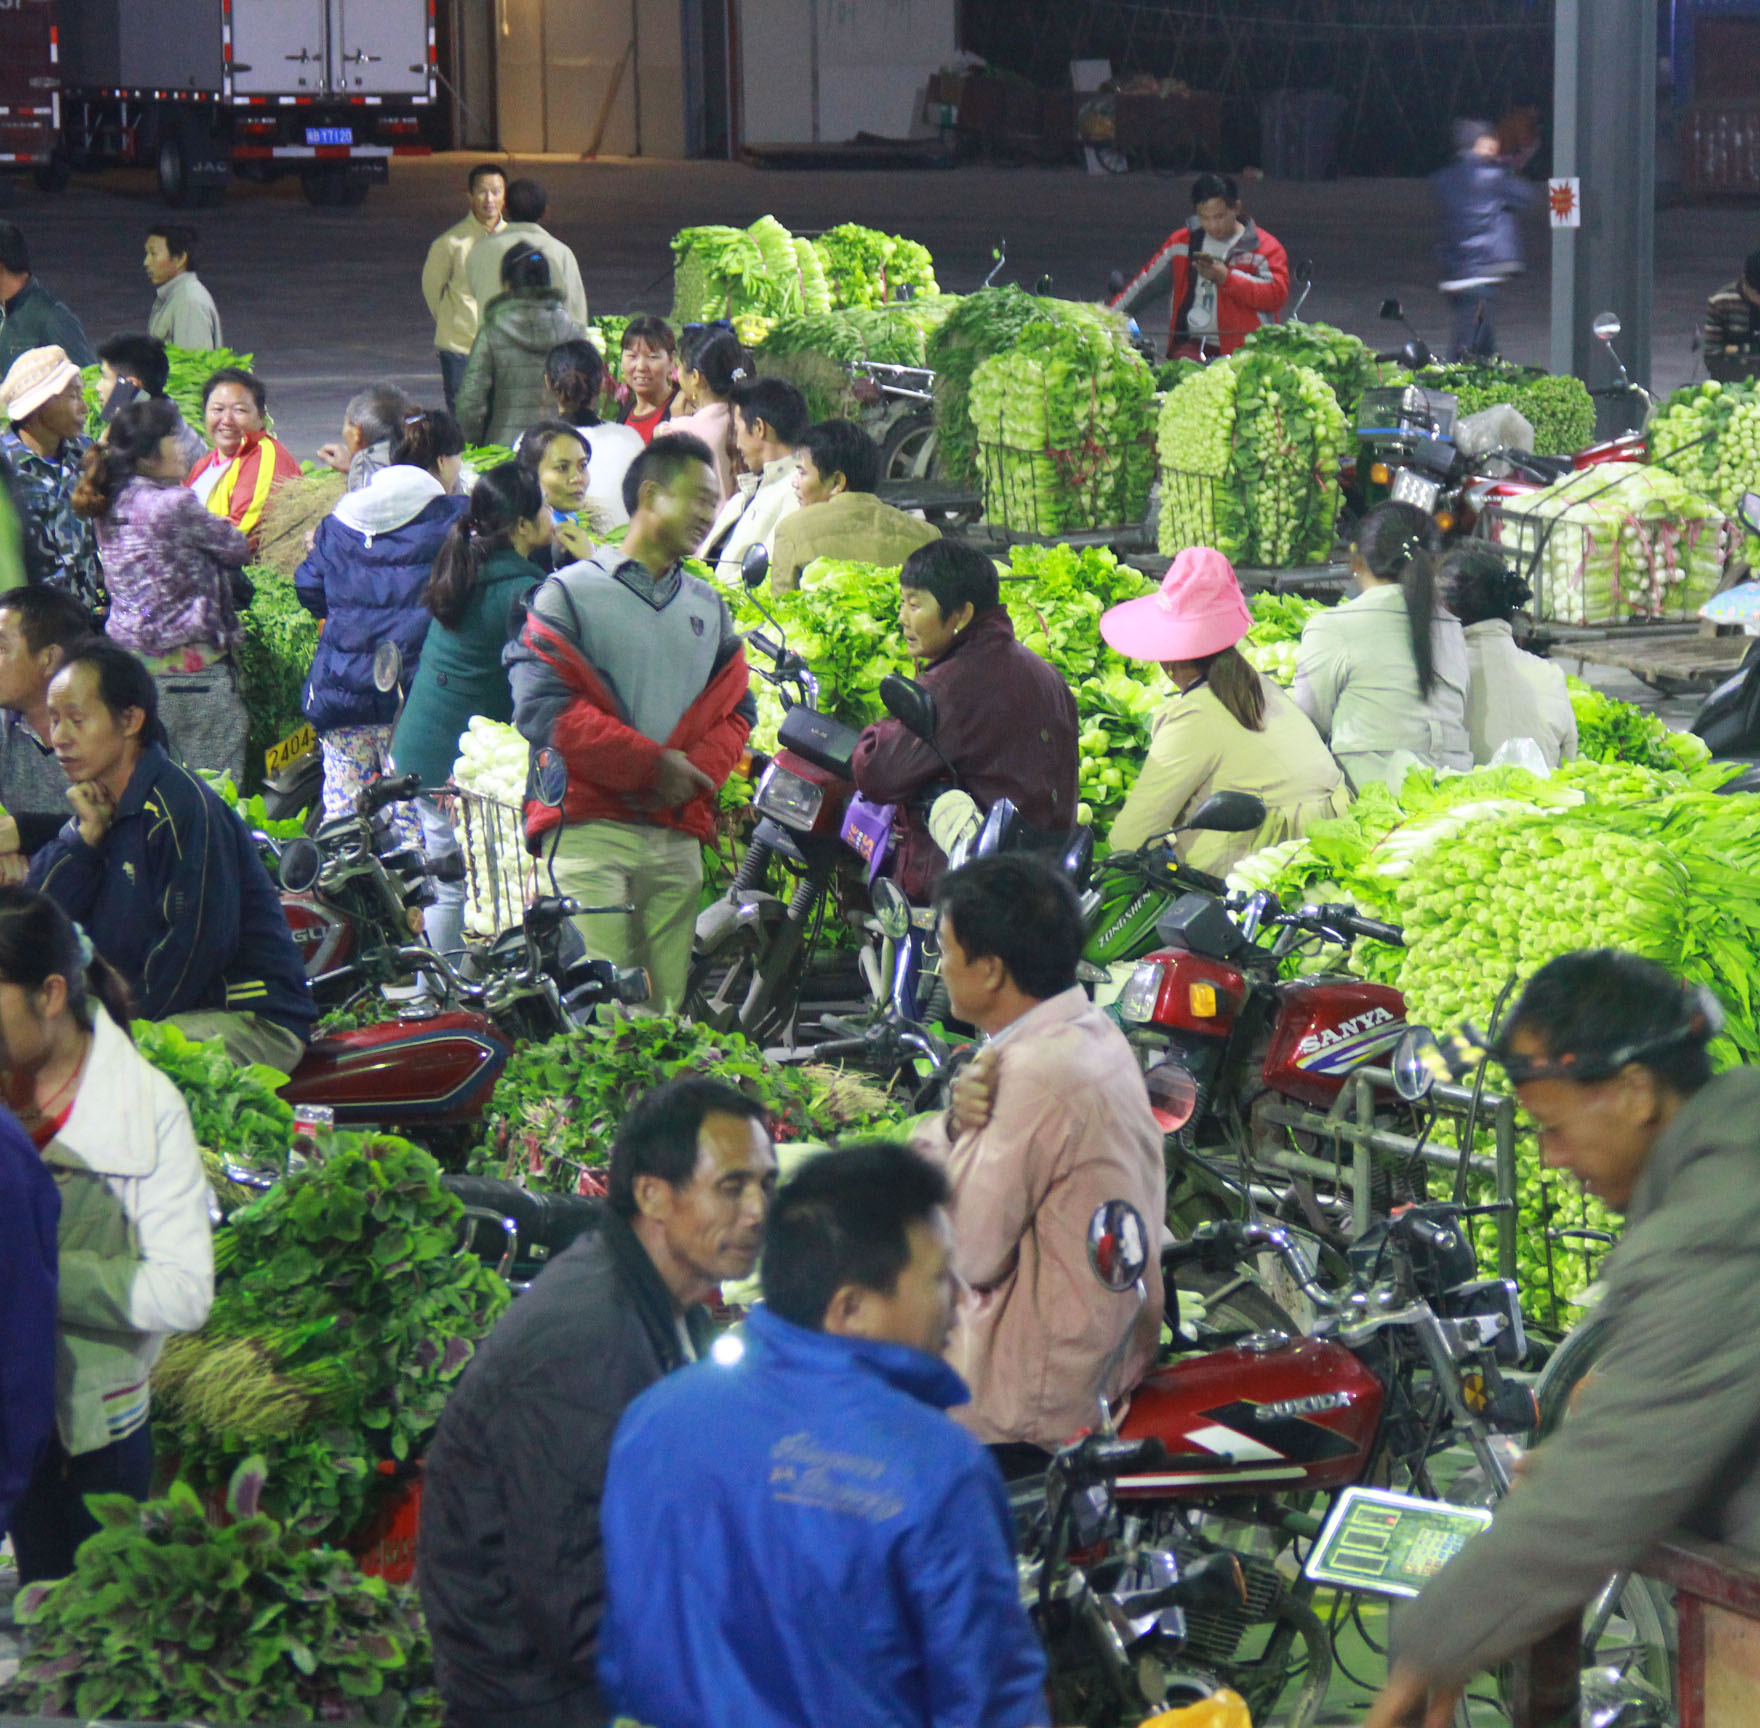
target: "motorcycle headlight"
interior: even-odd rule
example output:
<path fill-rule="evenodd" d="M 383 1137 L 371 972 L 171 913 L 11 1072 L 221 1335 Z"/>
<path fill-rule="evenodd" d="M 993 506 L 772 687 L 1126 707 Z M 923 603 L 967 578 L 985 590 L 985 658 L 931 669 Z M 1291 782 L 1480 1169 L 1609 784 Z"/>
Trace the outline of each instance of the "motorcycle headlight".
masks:
<path fill-rule="evenodd" d="M 1443 1057 L 1434 1034 L 1429 1028 L 1420 1025 L 1408 1028 L 1396 1047 L 1391 1065 L 1395 1091 L 1407 1103 L 1418 1103 L 1430 1093 L 1440 1073 L 1445 1072 Z"/>
<path fill-rule="evenodd" d="M 823 788 L 774 763 L 765 771 L 754 800 L 755 807 L 760 813 L 794 829 L 811 830 L 817 820 L 824 798 Z"/>
<path fill-rule="evenodd" d="M 912 920 L 910 902 L 896 884 L 887 878 L 880 878 L 871 887 L 871 901 L 874 915 L 883 935 L 894 941 L 901 941 L 909 935 Z"/>
<path fill-rule="evenodd" d="M 1129 1023 L 1144 1024 L 1152 1021 L 1161 991 L 1166 969 L 1164 962 L 1148 961 L 1137 966 L 1118 1000 L 1118 1010 L 1121 1020 Z"/>

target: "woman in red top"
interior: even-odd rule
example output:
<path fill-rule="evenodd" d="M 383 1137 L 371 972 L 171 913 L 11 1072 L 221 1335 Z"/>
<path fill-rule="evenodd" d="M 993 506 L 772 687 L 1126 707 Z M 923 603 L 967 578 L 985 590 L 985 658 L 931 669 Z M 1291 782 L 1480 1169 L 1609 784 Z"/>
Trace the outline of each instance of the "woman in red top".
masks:
<path fill-rule="evenodd" d="M 670 418 L 677 391 L 673 376 L 677 347 L 675 334 L 665 320 L 653 315 L 634 318 L 623 332 L 621 347 L 619 421 L 639 433 L 645 443 L 650 442 L 656 429 Z"/>
<path fill-rule="evenodd" d="M 301 467 L 293 454 L 267 431 L 266 388 L 255 375 L 241 368 L 227 367 L 214 372 L 203 387 L 203 419 L 212 450 L 193 467 L 183 483 L 193 490 L 212 514 L 228 517 L 256 545 L 258 527 L 270 493 L 283 482 L 301 477 Z"/>

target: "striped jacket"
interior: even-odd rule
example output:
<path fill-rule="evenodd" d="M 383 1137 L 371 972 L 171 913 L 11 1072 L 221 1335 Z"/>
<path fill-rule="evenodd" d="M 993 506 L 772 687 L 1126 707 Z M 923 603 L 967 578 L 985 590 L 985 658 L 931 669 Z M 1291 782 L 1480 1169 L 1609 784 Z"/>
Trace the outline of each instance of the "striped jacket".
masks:
<path fill-rule="evenodd" d="M 255 1013 L 305 1039 L 316 1016 L 309 987 L 279 896 L 242 821 L 197 774 L 173 762 L 156 744 L 146 749 L 117 805 L 111 826 L 98 847 L 87 846 L 73 821 L 32 859 L 30 882 L 86 928 L 98 950 L 129 982 L 140 1017 L 156 1020 L 191 1011 Z"/>
<path fill-rule="evenodd" d="M 1270 234 L 1244 218 L 1243 229 L 1227 255 L 1228 276 L 1217 291 L 1217 335 L 1222 354 L 1233 353 L 1255 327 L 1273 322 L 1289 295 L 1289 267 L 1285 248 Z M 1190 266 L 1192 227 L 1175 230 L 1109 305 L 1127 314 L 1171 283 L 1170 354 L 1176 344 L 1189 340 L 1187 319 L 1193 298 L 1195 278 Z"/>

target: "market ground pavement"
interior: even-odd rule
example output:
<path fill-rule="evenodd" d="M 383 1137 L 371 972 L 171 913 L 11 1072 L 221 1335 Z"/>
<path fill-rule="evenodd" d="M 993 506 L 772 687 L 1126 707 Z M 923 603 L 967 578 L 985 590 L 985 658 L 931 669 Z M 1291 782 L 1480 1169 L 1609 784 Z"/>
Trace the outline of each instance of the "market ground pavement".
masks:
<path fill-rule="evenodd" d="M 1006 278 L 1030 285 L 1047 272 L 1060 296 L 1099 296 L 1112 269 L 1131 269 L 1185 216 L 1187 175 L 1089 176 L 1077 168 L 975 166 L 892 172 L 764 170 L 729 163 L 507 158 L 508 173 L 539 177 L 550 193 L 548 225 L 577 251 L 591 307 L 602 313 L 670 310 L 670 235 L 687 224 L 748 223 L 767 212 L 805 233 L 850 220 L 909 235 L 929 246 L 946 289 L 969 291 L 992 269 L 994 248 L 1007 241 Z M 340 210 L 308 206 L 296 181 L 234 186 L 221 208 L 192 213 L 201 233 L 201 274 L 218 302 L 230 346 L 251 353 L 269 386 L 277 433 L 303 458 L 339 434 L 342 405 L 360 385 L 387 375 L 429 402 L 440 397 L 429 323 L 418 286 L 429 241 L 462 214 L 467 155 L 401 162 L 361 208 Z M 1398 331 L 1375 318 L 1383 296 L 1400 296 L 1418 330 L 1441 342 L 1448 311 L 1434 284 L 1434 227 L 1427 187 L 1417 179 L 1316 182 L 1263 182 L 1247 187 L 1248 207 L 1297 259 L 1312 258 L 1316 284 L 1304 312 L 1385 344 Z M 43 279 L 78 311 L 92 339 L 144 325 L 153 292 L 140 266 L 146 227 L 168 214 L 146 170 L 78 177 L 64 194 L 41 194 L 27 181 L 0 181 L 0 213 L 24 227 Z M 1730 279 L 1760 239 L 1760 210 L 1728 206 L 1671 206 L 1658 213 L 1654 386 L 1665 392 L 1693 375 L 1690 339 L 1708 293 Z M 1532 271 L 1507 290 L 1499 321 L 1502 349 L 1513 359 L 1543 363 L 1547 352 L 1549 238 L 1538 216 L 1528 224 Z M 1596 672 L 1594 681 L 1627 698 L 1648 699 L 1634 679 Z M 1144 330 L 1165 336 L 1165 302 L 1141 312 Z"/>

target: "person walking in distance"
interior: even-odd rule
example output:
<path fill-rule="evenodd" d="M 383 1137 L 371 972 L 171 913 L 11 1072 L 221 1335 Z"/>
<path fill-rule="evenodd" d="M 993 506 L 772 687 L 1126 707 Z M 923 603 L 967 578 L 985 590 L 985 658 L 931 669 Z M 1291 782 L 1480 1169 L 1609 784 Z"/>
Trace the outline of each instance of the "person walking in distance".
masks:
<path fill-rule="evenodd" d="M 435 344 L 447 409 L 453 410 L 469 356 L 479 328 L 481 308 L 471 295 L 468 278 L 468 255 L 477 241 L 502 230 L 507 192 L 505 171 L 495 163 L 479 163 L 471 169 L 467 182 L 469 205 L 467 214 L 435 240 L 429 249 L 422 274 L 422 292 L 429 312 L 435 321 Z"/>
<path fill-rule="evenodd" d="M 197 229 L 185 224 L 161 223 L 148 230 L 143 266 L 156 291 L 147 333 L 166 344 L 189 350 L 215 350 L 224 346 L 221 321 L 211 294 L 196 272 Z"/>
<path fill-rule="evenodd" d="M 1460 120 L 1454 124 L 1455 159 L 1431 178 L 1432 189 L 1443 231 L 1439 252 L 1442 290 L 1455 310 L 1451 358 L 1488 357 L 1497 353 L 1494 320 L 1497 287 L 1523 270 L 1523 253 L 1518 214 L 1536 205 L 1539 191 L 1500 161 L 1496 131 L 1482 120 Z"/>

